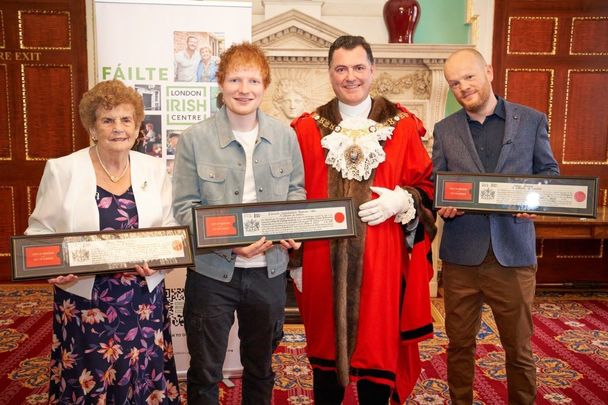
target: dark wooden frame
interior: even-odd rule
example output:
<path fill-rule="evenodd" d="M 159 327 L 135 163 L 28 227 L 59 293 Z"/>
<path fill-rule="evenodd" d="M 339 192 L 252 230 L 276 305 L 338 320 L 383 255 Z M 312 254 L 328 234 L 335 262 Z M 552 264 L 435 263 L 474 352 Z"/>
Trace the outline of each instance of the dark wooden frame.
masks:
<path fill-rule="evenodd" d="M 356 237 L 355 214 L 351 198 L 336 199 L 298 200 L 242 204 L 234 204 L 207 206 L 198 206 L 193 208 L 193 217 L 195 233 L 195 249 L 207 249 L 246 245 L 259 240 L 263 235 L 269 240 L 275 241 L 290 239 L 301 241 L 306 240 Z M 313 210 L 327 207 L 332 208 L 340 208 L 344 210 L 344 219 L 346 223 L 346 229 L 338 230 L 322 230 L 310 232 L 285 232 L 262 235 L 244 235 L 244 226 L 242 217 L 244 214 L 291 211 Z M 233 222 L 227 225 L 234 225 L 228 229 L 232 234 L 209 236 L 210 232 L 205 229 L 205 221 L 214 218 L 224 218 Z"/>
<path fill-rule="evenodd" d="M 134 270 L 134 266 L 147 261 L 149 268 L 158 269 L 191 266 L 193 262 L 193 254 L 190 231 L 189 227 L 185 226 L 174 227 L 152 228 L 90 232 L 35 235 L 15 236 L 11 237 L 12 281 L 52 278 L 60 275 L 75 274 L 81 275 L 90 274 L 114 273 Z M 70 255 L 78 253 L 69 249 L 69 243 L 101 241 L 105 240 L 120 240 L 123 249 L 133 249 L 133 261 L 123 262 L 112 262 L 113 252 L 107 252 L 108 261 L 102 264 L 70 265 Z M 160 235 L 167 236 L 179 236 L 184 256 L 180 258 L 169 257 L 151 260 L 142 254 L 142 258 L 137 256 L 137 241 L 146 238 Z"/>
<path fill-rule="evenodd" d="M 568 176 L 550 176 L 503 174 L 482 174 L 443 172 L 437 172 L 435 180 L 435 197 L 434 202 L 435 208 L 452 207 L 467 211 L 509 213 L 529 213 L 547 215 L 585 217 L 595 218 L 597 214 L 598 185 L 599 181 L 597 177 Z M 480 203 L 481 186 L 479 185 L 486 182 L 498 183 L 511 185 L 515 188 L 524 185 L 547 185 L 582 186 L 587 187 L 587 194 L 580 193 L 581 198 L 585 198 L 586 207 L 582 208 L 559 206 L 530 205 L 526 200 L 513 204 L 502 204 Z M 449 192 L 448 185 L 451 185 L 456 189 L 456 185 L 462 185 L 462 194 L 457 190 L 453 192 L 454 198 L 446 197 Z M 462 195 L 462 198 L 456 197 Z"/>

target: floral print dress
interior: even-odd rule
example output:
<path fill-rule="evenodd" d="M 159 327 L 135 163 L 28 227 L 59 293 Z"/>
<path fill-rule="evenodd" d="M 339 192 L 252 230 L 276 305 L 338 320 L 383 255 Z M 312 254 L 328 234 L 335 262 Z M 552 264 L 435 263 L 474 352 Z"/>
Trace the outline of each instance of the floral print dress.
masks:
<path fill-rule="evenodd" d="M 53 332 L 50 373 L 49 404 L 179 404 L 180 399 L 170 331 L 170 322 L 164 290 L 164 281 L 149 293 L 145 278 L 133 273 L 117 273 L 96 276 L 91 300 L 69 293 L 55 286 L 53 320 Z M 100 230 L 138 228 L 137 208 L 131 187 L 121 196 L 114 195 L 99 187 L 96 195 L 100 218 Z"/>

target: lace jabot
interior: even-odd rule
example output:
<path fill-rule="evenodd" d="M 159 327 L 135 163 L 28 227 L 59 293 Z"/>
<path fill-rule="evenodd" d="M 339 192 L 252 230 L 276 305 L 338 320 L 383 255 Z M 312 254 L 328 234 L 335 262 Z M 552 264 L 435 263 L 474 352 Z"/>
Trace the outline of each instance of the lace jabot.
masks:
<path fill-rule="evenodd" d="M 366 180 L 371 176 L 372 170 L 385 160 L 385 153 L 380 142 L 391 138 L 396 122 L 402 118 L 400 114 L 382 123 L 378 123 L 371 119 L 359 117 L 347 117 L 336 125 L 318 114 L 313 117 L 321 125 L 331 130 L 330 134 L 322 138 L 321 143 L 323 148 L 327 149 L 326 163 L 340 172 L 343 178 L 351 180 Z"/>

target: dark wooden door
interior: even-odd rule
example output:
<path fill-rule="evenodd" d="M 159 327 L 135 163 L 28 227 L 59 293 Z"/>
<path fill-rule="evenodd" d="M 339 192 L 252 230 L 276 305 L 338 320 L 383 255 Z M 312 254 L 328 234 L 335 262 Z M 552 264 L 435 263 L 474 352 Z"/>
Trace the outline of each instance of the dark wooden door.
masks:
<path fill-rule="evenodd" d="M 0 4 L 0 213 L 0 281 L 10 280 L 10 236 L 23 233 L 27 226 L 27 219 L 34 206 L 37 189 L 46 160 L 68 154 L 87 145 L 89 140 L 80 124 L 78 116 L 78 101 L 87 88 L 87 68 L 85 10 L 85 0 L 41 0 L 35 1 L 19 0 L 11 1 L 3 0 Z"/>
<path fill-rule="evenodd" d="M 528 105 L 546 113 L 549 119 L 551 144 L 563 175 L 599 176 L 600 180 L 599 205 L 606 206 L 608 198 L 608 0 L 496 0 L 493 44 L 494 90 L 509 100 Z M 539 262 L 538 283 L 583 282 L 608 282 L 608 248 L 606 239 L 571 240 L 537 240 Z"/>

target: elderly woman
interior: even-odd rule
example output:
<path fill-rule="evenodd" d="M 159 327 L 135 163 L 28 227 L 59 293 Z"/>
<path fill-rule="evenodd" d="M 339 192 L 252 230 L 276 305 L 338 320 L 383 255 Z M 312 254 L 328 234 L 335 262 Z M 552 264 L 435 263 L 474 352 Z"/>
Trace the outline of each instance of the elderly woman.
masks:
<path fill-rule="evenodd" d="M 164 293 L 163 273 L 152 270 L 145 264 L 136 267 L 137 273 L 118 273 L 109 275 L 85 276 L 63 275 L 48 281 L 55 285 L 53 313 L 53 340 L 51 356 L 49 403 L 135 403 L 179 403 L 178 385 L 171 343 L 170 326 Z M 131 151 L 144 115 L 141 95 L 118 80 L 100 82 L 84 95 L 80 105 L 80 118 L 95 145 L 47 162 L 37 195 L 35 210 L 30 218 L 26 234 L 60 233 L 167 226 L 176 224 L 171 213 L 171 185 L 162 160 Z"/>
<path fill-rule="evenodd" d="M 196 82 L 213 82 L 216 80 L 216 76 L 218 68 L 218 58 L 212 54 L 211 48 L 207 46 L 203 46 L 200 50 L 200 55 L 201 59 L 197 68 L 196 77 Z"/>

